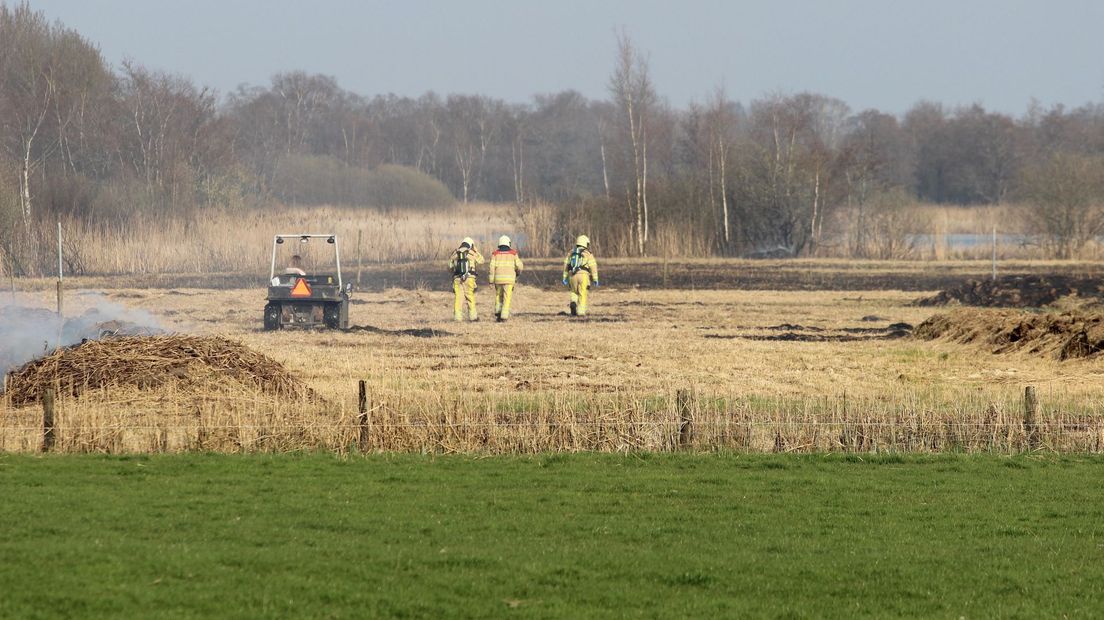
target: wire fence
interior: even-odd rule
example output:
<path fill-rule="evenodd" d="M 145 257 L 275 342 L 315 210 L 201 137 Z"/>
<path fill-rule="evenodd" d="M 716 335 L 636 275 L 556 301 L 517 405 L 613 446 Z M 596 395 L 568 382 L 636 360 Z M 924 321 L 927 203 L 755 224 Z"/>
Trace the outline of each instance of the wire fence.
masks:
<path fill-rule="evenodd" d="M 788 429 L 797 426 L 813 429 L 822 428 L 858 428 L 889 429 L 905 431 L 920 428 L 1007 430 L 1017 426 L 1013 424 L 960 422 L 946 422 L 910 425 L 908 423 L 847 421 L 772 421 L 768 420 L 752 421 L 735 420 L 729 422 L 715 421 L 693 422 L 692 427 L 699 430 L 706 429 L 729 428 L 736 426 L 744 427 Z M 471 422 L 434 424 L 410 422 L 406 423 L 386 422 L 377 425 L 384 428 L 425 429 L 498 429 L 521 428 L 615 428 L 622 427 L 645 428 L 666 428 L 678 426 L 678 422 L 663 421 L 645 422 L 582 422 L 534 422 L 530 423 L 508 422 Z M 335 429 L 340 425 L 314 423 L 290 424 L 194 424 L 190 425 L 168 424 L 133 425 L 129 424 L 100 425 L 80 428 L 94 428 L 99 431 L 138 431 L 161 430 L 185 431 L 208 430 L 290 430 Z M 1063 430 L 1082 431 L 1096 428 L 1104 430 L 1104 420 L 1089 422 L 1047 422 L 1038 424 L 1036 428 L 1044 428 L 1051 431 Z M 0 426 L 0 433 L 43 431 L 43 425 L 29 426 Z"/>
<path fill-rule="evenodd" d="M 61 452 L 295 451 L 300 450 L 497 453 L 569 451 L 610 451 L 739 450 L 751 452 L 934 452 L 951 451 L 1012 453 L 1041 450 L 1104 453 L 1104 403 L 1049 393 L 1044 408 L 1030 386 L 1021 397 L 1003 391 L 1003 398 L 905 392 L 888 399 L 825 398 L 797 400 L 701 394 L 681 389 L 668 394 L 548 395 L 492 393 L 477 397 L 428 391 L 418 394 L 403 392 L 370 394 L 362 381 L 357 402 L 274 401 L 261 395 L 216 397 L 190 403 L 171 395 L 160 401 L 128 400 L 111 391 L 79 397 L 64 395 L 43 408 L 0 406 L 0 452 L 31 452 L 47 448 Z"/>
<path fill-rule="evenodd" d="M 503 453 L 560 451 L 693 450 L 731 449 L 755 452 L 823 451 L 828 452 L 937 452 L 950 451 L 1015 453 L 1037 450 L 1104 453 L 1104 420 L 1068 422 L 1045 421 L 1032 425 L 1014 422 L 977 423 L 973 422 L 913 423 L 846 421 L 773 421 L 763 420 L 701 421 L 687 420 L 600 422 L 468 422 L 464 423 L 362 422 L 347 419 L 342 423 L 140 424 L 58 425 L 51 427 L 54 450 L 73 452 L 286 451 L 304 450 Z M 45 428 L 41 426 L 0 426 L 0 447 L 11 452 L 39 450 Z"/>

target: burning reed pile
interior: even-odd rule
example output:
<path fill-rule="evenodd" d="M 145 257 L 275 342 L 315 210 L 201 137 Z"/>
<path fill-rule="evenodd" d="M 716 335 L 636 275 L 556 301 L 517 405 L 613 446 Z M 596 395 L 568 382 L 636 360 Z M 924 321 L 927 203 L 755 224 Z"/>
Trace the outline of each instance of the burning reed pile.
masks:
<path fill-rule="evenodd" d="M 978 343 L 990 346 L 994 353 L 1020 351 L 1051 356 L 1059 360 L 1090 357 L 1104 350 L 1104 313 L 1084 310 L 1038 314 L 1004 310 L 979 310 L 961 309 L 931 317 L 915 328 L 914 337 L 927 340 L 941 339 L 961 343 Z"/>
<path fill-rule="evenodd" d="M 229 381 L 258 388 L 267 393 L 295 397 L 311 397 L 311 390 L 279 363 L 239 343 L 224 338 L 175 335 L 109 337 L 63 348 L 30 362 L 9 374 L 7 386 L 12 405 L 20 406 L 40 401 L 45 389 L 53 387 L 77 397 L 87 389 L 128 386 L 149 389 L 172 383 L 182 388 L 201 389 L 212 384 Z"/>
<path fill-rule="evenodd" d="M 1079 278 L 1064 276 L 1032 275 L 1005 276 L 996 280 L 969 280 L 958 286 L 943 291 L 933 296 L 916 300 L 914 306 L 942 306 L 954 304 L 987 307 L 1040 307 L 1052 304 L 1061 298 L 1072 295 L 1088 298 L 1104 298 L 1104 281 L 1099 278 Z"/>
<path fill-rule="evenodd" d="M 72 345 L 88 340 L 111 336 L 151 336 L 165 333 L 152 315 L 144 311 L 130 309 L 93 298 L 96 304 L 80 315 L 67 317 L 62 321 L 55 312 L 41 307 L 10 305 L 0 307 L 0 373 L 5 373 L 60 346 Z"/>

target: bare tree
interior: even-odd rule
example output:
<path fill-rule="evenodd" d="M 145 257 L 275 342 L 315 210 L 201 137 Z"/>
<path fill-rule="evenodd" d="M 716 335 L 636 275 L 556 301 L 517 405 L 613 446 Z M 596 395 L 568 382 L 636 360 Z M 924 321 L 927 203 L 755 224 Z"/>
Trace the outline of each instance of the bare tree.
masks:
<path fill-rule="evenodd" d="M 510 161 L 513 184 L 514 202 L 521 205 L 525 200 L 526 193 L 525 178 L 525 145 L 527 134 L 526 113 L 524 109 L 511 110 L 505 130 L 510 140 Z"/>
<path fill-rule="evenodd" d="M 706 123 L 709 145 L 708 165 L 710 184 L 709 198 L 719 204 L 722 227 L 722 237 L 727 247 L 732 241 L 729 208 L 729 196 L 728 173 L 730 154 L 734 138 L 735 122 L 736 116 L 733 109 L 733 105 L 722 87 L 718 87 L 710 99 L 706 113 Z"/>
<path fill-rule="evenodd" d="M 435 93 L 430 92 L 419 98 L 416 109 L 418 153 L 415 167 L 429 174 L 441 177 L 438 162 L 439 149 L 443 133 L 442 116 L 443 105 Z"/>
<path fill-rule="evenodd" d="M 615 103 L 621 112 L 620 124 L 630 152 L 632 171 L 630 181 L 632 185 L 628 195 L 630 209 L 635 219 L 635 237 L 639 254 L 644 255 L 649 236 L 648 198 L 648 130 L 652 109 L 657 101 L 657 96 L 651 81 L 648 63 L 635 47 L 626 33 L 622 32 L 617 36 L 618 50 L 615 68 L 609 82 L 609 89 Z"/>
<path fill-rule="evenodd" d="M 285 136 L 285 154 L 289 154 L 317 150 L 308 148 L 308 143 L 317 137 L 317 124 L 329 122 L 328 114 L 338 100 L 340 91 L 333 77 L 307 74 L 303 72 L 291 72 L 276 75 L 273 79 L 271 92 L 277 96 L 280 102 L 280 111 L 282 126 Z"/>
<path fill-rule="evenodd" d="M 839 151 L 837 165 L 845 185 L 845 201 L 853 217 L 850 255 L 854 257 L 867 257 L 869 250 L 867 217 L 875 215 L 870 208 L 884 206 L 884 202 L 875 205 L 869 204 L 872 198 L 879 197 L 890 188 L 903 188 L 910 184 L 910 170 L 905 167 L 908 157 L 906 143 L 907 137 L 899 126 L 896 117 L 873 110 L 866 110 L 852 117 L 848 122 L 849 127 Z"/>
<path fill-rule="evenodd" d="M 459 187 L 463 202 L 467 203 L 472 198 L 482 171 L 490 145 L 498 130 L 498 124 L 492 118 L 492 112 L 483 98 L 476 96 L 450 96 L 447 100 L 445 109 L 449 125 L 449 137 L 459 178 Z"/>
<path fill-rule="evenodd" d="M 988 112 L 978 104 L 948 113 L 941 105 L 921 101 L 906 114 L 904 123 L 915 144 L 915 191 L 922 199 L 963 204 L 999 203 L 1005 199 L 1021 166 L 1017 152 L 1022 133 L 1013 120 L 1005 115 Z"/>
<path fill-rule="evenodd" d="M 33 214 L 31 176 L 45 159 L 42 136 L 57 86 L 53 78 L 55 54 L 52 48 L 57 32 L 51 27 L 42 14 L 32 11 L 26 3 L 11 9 L 0 4 L 0 56 L 3 60 L 3 82 L 0 88 L 0 121 L 3 125 L 4 148 L 18 164 L 18 191 L 20 210 L 23 224 L 26 229 L 30 228 Z"/>
<path fill-rule="evenodd" d="M 600 142 L 600 151 L 602 167 L 602 175 L 605 200 L 609 201 L 611 196 L 610 189 L 608 166 L 606 148 L 606 130 L 605 123 L 600 120 L 597 126 L 597 130 Z"/>
<path fill-rule="evenodd" d="M 199 155 L 210 147 L 209 130 L 215 119 L 215 103 L 213 94 L 205 88 L 198 88 L 184 78 L 148 70 L 126 61 L 121 91 L 130 128 L 123 145 L 123 156 L 143 184 L 150 199 L 164 197 L 170 207 L 180 204 L 192 204 L 190 194 L 194 189 Z"/>
<path fill-rule="evenodd" d="M 1072 257 L 1091 240 L 1104 232 L 1104 157 L 1057 153 L 1047 161 L 1029 168 L 1024 174 L 1021 184 L 1021 197 L 1028 201 L 1025 215 L 1030 228 L 1042 233 L 1057 258 L 1067 259 Z"/>

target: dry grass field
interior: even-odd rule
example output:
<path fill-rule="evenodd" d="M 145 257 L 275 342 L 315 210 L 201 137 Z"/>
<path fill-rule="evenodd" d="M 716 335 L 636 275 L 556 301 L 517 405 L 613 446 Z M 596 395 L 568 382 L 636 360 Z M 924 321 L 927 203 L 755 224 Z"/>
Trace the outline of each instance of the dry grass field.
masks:
<path fill-rule="evenodd" d="M 493 322 L 491 289 L 482 285 L 478 294 L 484 319 L 476 324 L 451 321 L 451 291 L 421 281 L 416 287 L 355 294 L 350 321 L 373 331 L 260 331 L 263 289 L 108 289 L 94 295 L 70 293 L 68 307 L 73 314 L 102 299 L 151 312 L 172 332 L 230 337 L 282 363 L 322 398 L 308 403 L 275 398 L 233 385 L 215 386 L 208 392 L 114 388 L 61 399 L 59 427 L 84 430 L 60 433 L 59 447 L 74 450 L 125 450 L 359 448 L 444 452 L 673 449 L 687 411 L 693 420 L 686 444 L 705 449 L 728 447 L 758 451 L 979 450 L 1010 451 L 1037 448 L 1101 450 L 1104 365 L 1097 359 L 1060 361 L 1026 353 L 996 355 L 980 346 L 914 340 L 903 331 L 941 310 L 912 306 L 916 292 L 828 290 L 817 291 L 597 289 L 590 318 L 578 321 L 566 316 L 567 294 L 562 289 L 519 286 L 510 322 Z M 39 441 L 39 408 L 2 406 L 3 450 L 33 450 Z M 1023 389 L 1035 385 L 1042 401 L 1036 442 L 1023 424 Z M 368 414 L 359 418 L 357 385 L 362 378 L 368 385 Z M 23 293 L 29 304 L 49 305 L 49 292 Z M 688 403 L 678 403 L 680 390 L 694 394 Z"/>

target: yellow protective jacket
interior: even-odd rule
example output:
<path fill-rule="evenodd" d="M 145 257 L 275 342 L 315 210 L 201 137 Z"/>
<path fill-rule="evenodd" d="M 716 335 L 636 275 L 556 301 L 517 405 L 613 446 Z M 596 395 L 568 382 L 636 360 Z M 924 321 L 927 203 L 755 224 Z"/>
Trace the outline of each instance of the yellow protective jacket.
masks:
<path fill-rule="evenodd" d="M 491 284 L 515 284 L 517 276 L 523 270 L 524 266 L 516 250 L 512 248 L 508 250 L 499 249 L 493 252 L 490 260 L 489 279 Z"/>
<path fill-rule="evenodd" d="M 459 277 L 463 274 L 457 273 L 457 270 L 464 258 L 463 254 L 467 254 L 467 271 L 468 275 L 475 275 L 476 271 L 476 267 L 484 263 L 484 259 L 480 253 L 473 247 L 465 251 L 459 249 L 454 252 L 449 262 L 448 266 L 454 277 Z"/>
<path fill-rule="evenodd" d="M 598 268 L 596 259 L 590 251 L 585 248 L 581 250 L 581 254 L 578 266 L 578 271 L 585 271 L 589 273 L 591 281 L 598 281 Z M 571 261 L 574 250 L 567 257 L 564 262 L 563 279 L 567 279 L 573 275 L 571 265 Z"/>

